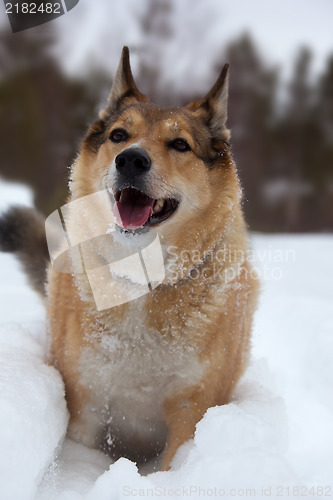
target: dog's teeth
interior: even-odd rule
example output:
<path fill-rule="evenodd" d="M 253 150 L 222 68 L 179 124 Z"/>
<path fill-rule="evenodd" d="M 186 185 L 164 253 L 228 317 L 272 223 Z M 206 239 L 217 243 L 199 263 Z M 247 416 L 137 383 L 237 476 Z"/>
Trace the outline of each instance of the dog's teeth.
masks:
<path fill-rule="evenodd" d="M 120 194 L 119 201 L 120 203 L 123 195 L 123 189 Z"/>
<path fill-rule="evenodd" d="M 154 213 L 161 211 L 164 205 L 164 200 L 162 199 L 158 199 L 157 201 L 156 199 L 153 209 Z"/>

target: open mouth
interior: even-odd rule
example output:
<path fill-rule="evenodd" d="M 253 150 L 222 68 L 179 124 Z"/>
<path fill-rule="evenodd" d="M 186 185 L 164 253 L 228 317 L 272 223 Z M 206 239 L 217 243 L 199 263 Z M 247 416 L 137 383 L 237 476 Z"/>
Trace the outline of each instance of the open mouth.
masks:
<path fill-rule="evenodd" d="M 143 226 L 147 226 L 159 224 L 165 221 L 174 213 L 180 203 L 175 199 L 170 198 L 162 199 L 154 199 L 139 190 L 135 188 L 129 187 L 118 191 L 115 195 L 114 216 L 117 224 L 126 229 L 136 229 Z"/>

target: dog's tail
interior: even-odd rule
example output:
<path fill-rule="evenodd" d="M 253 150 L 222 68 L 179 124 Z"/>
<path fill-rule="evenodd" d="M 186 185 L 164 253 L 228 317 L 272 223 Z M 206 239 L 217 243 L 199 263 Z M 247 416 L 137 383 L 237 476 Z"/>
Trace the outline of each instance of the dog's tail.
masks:
<path fill-rule="evenodd" d="M 45 290 L 46 274 L 49 260 L 49 256 L 45 231 L 45 219 L 43 215 L 37 211 L 33 209 L 21 206 L 14 206 L 0 216 L 0 251 L 9 252 L 16 254 L 26 274 L 33 289 L 43 296 L 45 295 Z"/>

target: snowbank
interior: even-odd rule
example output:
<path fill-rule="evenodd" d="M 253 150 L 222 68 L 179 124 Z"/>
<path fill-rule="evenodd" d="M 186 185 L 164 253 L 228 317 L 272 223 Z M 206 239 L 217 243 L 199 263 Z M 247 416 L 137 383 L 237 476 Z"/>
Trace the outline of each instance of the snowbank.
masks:
<path fill-rule="evenodd" d="M 44 308 L 38 297 L 30 290 L 17 262 L 13 256 L 0 253 L 0 430 L 0 500 L 29 500 L 35 497 L 38 485 L 41 481 L 44 473 L 55 457 L 55 450 L 65 435 L 68 417 L 64 397 L 64 389 L 60 374 L 52 367 L 45 365 L 45 329 Z M 19 184 L 11 184 L 0 181 L 0 210 L 12 203 L 32 205 L 32 192 L 27 188 Z"/>
<path fill-rule="evenodd" d="M 32 499 L 44 472 L 54 457 L 54 451 L 65 434 L 67 423 L 67 414 L 62 381 L 58 372 L 52 367 L 46 366 L 43 360 L 43 343 L 35 337 L 38 332 L 38 324 L 22 325 L 12 323 L 0 328 L 0 364 L 1 368 L 0 389 L 0 426 L 1 430 L 0 447 L 1 451 L 0 466 L 0 495 L 2 499 L 24 500 Z"/>
<path fill-rule="evenodd" d="M 12 203 L 30 206 L 34 205 L 33 204 L 33 196 L 32 192 L 28 187 L 24 185 L 19 183 L 15 183 L 7 182 L 0 178 L 0 212 Z"/>
<path fill-rule="evenodd" d="M 43 307 L 34 293 L 30 291 L 16 261 L 11 255 L 0 254 L 0 451 L 0 500 L 107 500 L 137 496 L 151 498 L 253 497 L 332 496 L 333 432 L 333 402 L 331 396 L 333 381 L 331 362 L 333 347 L 333 326 L 332 307 L 333 285 L 332 274 L 333 236 L 269 236 L 255 235 L 252 242 L 257 255 L 255 260 L 261 274 L 263 291 L 253 336 L 253 361 L 238 387 L 232 403 L 226 406 L 211 408 L 197 427 L 196 437 L 178 451 L 172 471 L 140 475 L 134 463 L 122 458 L 112 465 L 109 458 L 95 450 L 90 450 L 67 439 L 63 442 L 68 417 L 65 404 L 62 381 L 56 370 L 45 364 L 45 323 Z"/>

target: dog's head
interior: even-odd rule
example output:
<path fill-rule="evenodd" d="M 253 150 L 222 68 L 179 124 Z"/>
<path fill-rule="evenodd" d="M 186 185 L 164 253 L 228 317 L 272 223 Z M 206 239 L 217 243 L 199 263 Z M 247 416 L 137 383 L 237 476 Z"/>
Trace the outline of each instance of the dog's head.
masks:
<path fill-rule="evenodd" d="M 225 65 L 216 83 L 204 98 L 181 108 L 161 108 L 151 103 L 136 87 L 130 67 L 128 50 L 125 46 L 114 80 L 106 109 L 100 113 L 100 118 L 90 129 L 84 141 L 81 155 L 74 166 L 72 190 L 75 199 L 108 188 L 112 194 L 112 208 L 118 231 L 125 233 L 139 234 L 145 231 L 158 233 L 163 243 L 186 249 L 195 246 L 205 252 L 220 239 L 223 232 L 227 231 L 239 207 L 240 190 L 233 161 L 229 149 L 229 132 L 226 127 L 228 84 L 228 65 Z"/>

